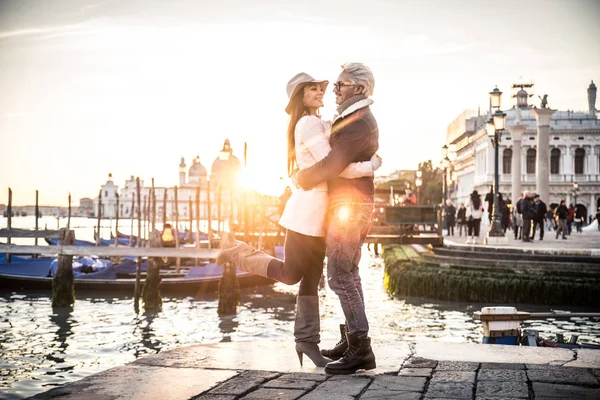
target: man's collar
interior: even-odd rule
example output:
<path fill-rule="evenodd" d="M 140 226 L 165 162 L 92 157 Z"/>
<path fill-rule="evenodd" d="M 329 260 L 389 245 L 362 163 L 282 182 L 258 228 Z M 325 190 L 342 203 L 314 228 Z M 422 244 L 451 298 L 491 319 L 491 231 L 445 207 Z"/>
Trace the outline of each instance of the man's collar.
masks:
<path fill-rule="evenodd" d="M 359 95 L 360 96 L 355 96 L 349 99 L 341 105 L 338 109 L 338 114 L 334 117 L 332 122 L 334 122 L 338 119 L 343 118 L 360 109 L 371 105 L 375 102 L 369 98 Z"/>

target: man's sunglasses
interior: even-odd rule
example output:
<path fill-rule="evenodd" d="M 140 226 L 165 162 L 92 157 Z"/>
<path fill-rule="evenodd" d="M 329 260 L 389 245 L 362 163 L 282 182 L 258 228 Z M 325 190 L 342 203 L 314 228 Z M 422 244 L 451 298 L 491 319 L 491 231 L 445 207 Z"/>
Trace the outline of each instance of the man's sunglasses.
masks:
<path fill-rule="evenodd" d="M 345 81 L 338 81 L 333 85 L 335 90 L 338 91 L 342 88 L 340 87 L 349 86 L 356 86 L 358 85 L 351 83 L 353 82 Z"/>

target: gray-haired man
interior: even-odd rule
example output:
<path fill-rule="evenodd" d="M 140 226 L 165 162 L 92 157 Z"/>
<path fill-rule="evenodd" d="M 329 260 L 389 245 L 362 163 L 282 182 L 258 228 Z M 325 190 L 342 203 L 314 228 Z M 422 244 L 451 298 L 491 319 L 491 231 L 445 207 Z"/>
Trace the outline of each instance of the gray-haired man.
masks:
<path fill-rule="evenodd" d="M 311 188 L 324 181 L 328 181 L 329 203 L 329 224 L 326 241 L 327 247 L 327 277 L 330 288 L 338 295 L 346 321 L 340 328 L 342 335 L 340 342 L 331 350 L 322 350 L 323 355 L 338 361 L 327 364 L 325 371 L 330 374 L 351 374 L 360 369 L 373 369 L 376 365 L 368 334 L 369 327 L 365 311 L 364 299 L 358 265 L 361 257 L 361 248 L 371 225 L 371 216 L 373 208 L 374 190 L 373 178 L 343 179 L 338 176 L 351 162 L 369 161 L 378 149 L 378 127 L 369 106 L 374 102 L 367 97 L 372 95 L 375 81 L 371 70 L 362 63 L 349 63 L 345 65 L 334 86 L 338 115 L 334 118 L 330 140 L 332 150 L 326 157 L 311 167 L 300 171 L 297 178 L 300 186 L 305 189 Z"/>

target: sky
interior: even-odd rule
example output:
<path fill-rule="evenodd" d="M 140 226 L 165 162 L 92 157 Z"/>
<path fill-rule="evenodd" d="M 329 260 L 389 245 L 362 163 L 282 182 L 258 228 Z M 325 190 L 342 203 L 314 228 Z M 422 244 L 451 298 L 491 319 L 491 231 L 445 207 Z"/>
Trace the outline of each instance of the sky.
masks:
<path fill-rule="evenodd" d="M 496 85 L 504 92 L 503 108 L 511 108 L 510 85 L 521 77 L 534 81 L 536 95 L 547 93 L 550 107 L 565 110 L 588 110 L 586 90 L 591 80 L 600 83 L 600 1 L 594 0 L 467 1 L 451 0 L 292 1 L 198 0 L 43 0 L 0 0 L 0 203 L 8 203 L 8 186 L 13 189 L 13 205 L 34 204 L 36 188 L 42 205 L 65 205 L 70 192 L 76 204 L 81 197 L 94 197 L 111 172 L 115 183 L 120 186 L 132 175 L 160 186 L 177 186 L 179 158 L 184 157 L 189 167 L 196 154 L 208 169 L 227 137 L 236 155 L 242 160 L 244 141 L 248 144 L 246 183 L 269 194 L 278 194 L 286 183 L 287 81 L 300 70 L 334 83 L 344 62 L 363 62 L 371 68 L 376 79 L 372 110 L 379 124 L 382 167 L 377 174 L 387 174 L 397 169 L 416 169 L 418 163 L 430 159 L 439 162 L 447 126 L 465 109 L 487 108 L 489 91 Z M 336 106 L 330 83 L 322 112 L 323 118 L 331 118 Z"/>

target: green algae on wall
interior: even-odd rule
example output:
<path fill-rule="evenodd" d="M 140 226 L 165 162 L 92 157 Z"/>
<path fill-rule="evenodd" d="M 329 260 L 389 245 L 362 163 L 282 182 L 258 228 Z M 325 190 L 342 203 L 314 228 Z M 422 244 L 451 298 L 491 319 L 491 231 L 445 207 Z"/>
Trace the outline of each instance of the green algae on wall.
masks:
<path fill-rule="evenodd" d="M 558 304 L 600 306 L 600 279 L 596 276 L 571 276 L 560 271 L 541 273 L 517 273 L 507 268 L 495 268 L 459 265 L 441 266 L 437 263 L 424 261 L 404 246 L 393 245 L 385 246 L 383 255 L 385 267 L 384 285 L 392 295 L 423 297 L 442 300 L 477 302 Z"/>

